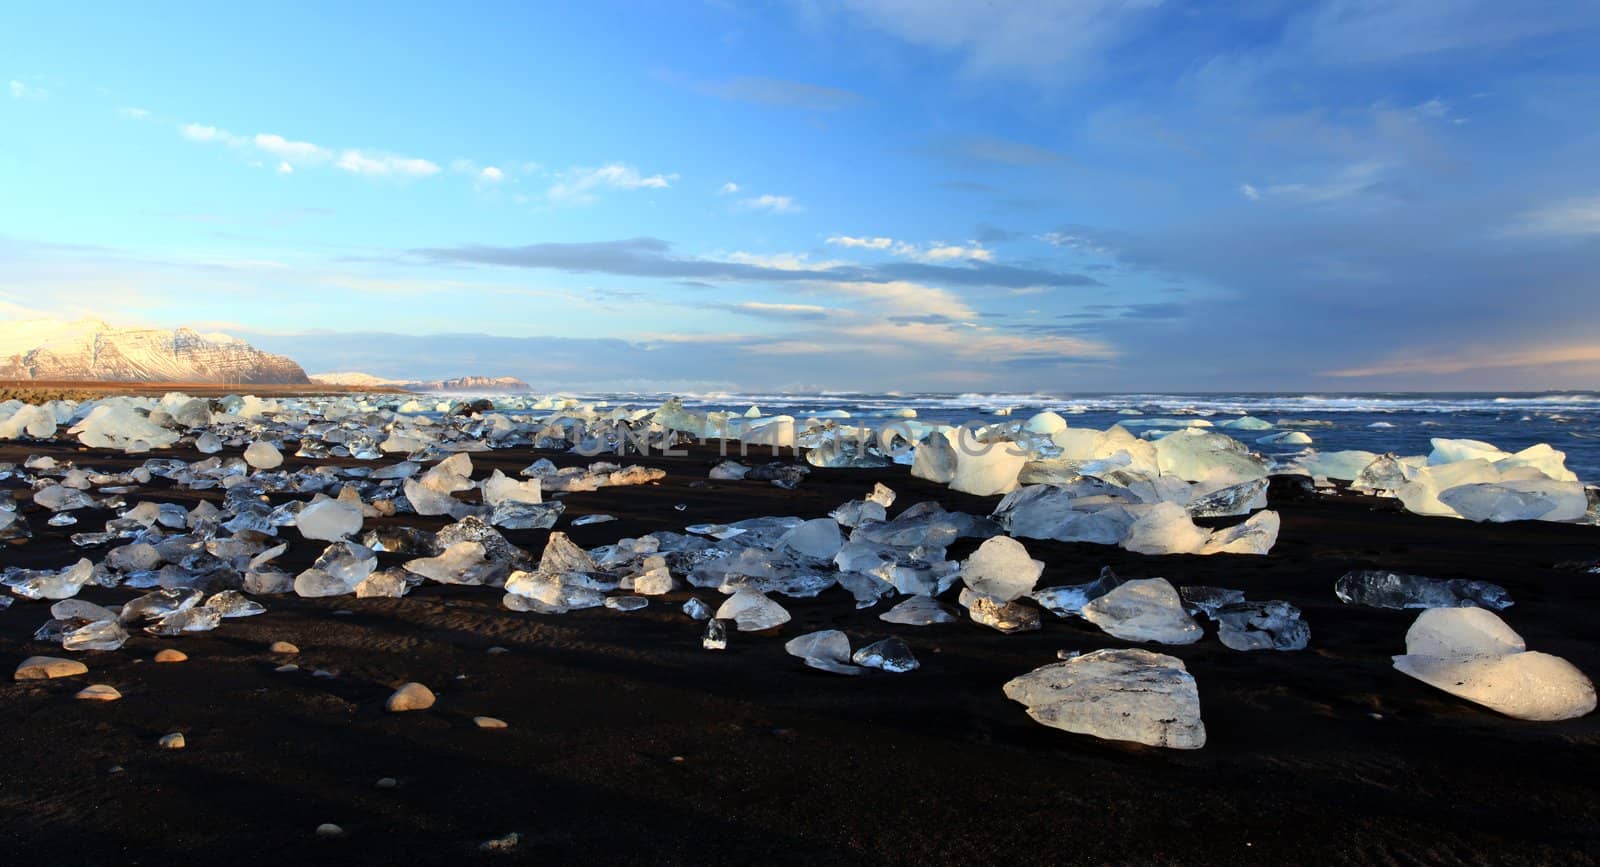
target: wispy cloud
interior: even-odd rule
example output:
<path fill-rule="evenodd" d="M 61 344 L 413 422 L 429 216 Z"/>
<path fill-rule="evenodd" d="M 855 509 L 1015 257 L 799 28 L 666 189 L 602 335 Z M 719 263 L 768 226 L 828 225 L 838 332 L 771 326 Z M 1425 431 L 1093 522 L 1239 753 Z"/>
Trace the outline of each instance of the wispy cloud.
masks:
<path fill-rule="evenodd" d="M 599 191 L 603 189 L 631 190 L 646 189 L 666 189 L 678 178 L 678 174 L 662 174 L 644 175 L 632 166 L 620 163 L 614 163 L 596 168 L 575 168 L 561 173 L 546 193 L 551 202 L 566 204 L 588 204 L 597 200 Z"/>
<path fill-rule="evenodd" d="M 826 243 L 845 247 L 875 250 L 887 250 L 893 245 L 893 239 L 888 237 L 864 237 L 842 236 L 832 236 L 826 239 Z"/>
<path fill-rule="evenodd" d="M 333 149 L 307 141 L 292 140 L 275 133 L 259 133 L 252 136 L 239 135 L 214 126 L 197 123 L 187 123 L 179 126 L 179 133 L 188 140 L 206 144 L 217 143 L 248 152 L 258 159 L 273 163 L 278 174 L 292 174 L 296 168 L 329 164 L 338 169 L 353 174 L 376 177 L 427 177 L 438 173 L 441 167 L 426 159 L 358 149 L 345 149 L 336 153 Z"/>
<path fill-rule="evenodd" d="M 1595 197 L 1568 199 L 1525 212 L 1518 217 L 1509 230 L 1513 234 L 1556 236 L 1600 236 L 1600 196 Z"/>
<path fill-rule="evenodd" d="M 1443 375 L 1482 370 L 1600 363 L 1600 343 L 1513 348 L 1499 347 L 1479 347 L 1470 352 L 1452 352 L 1429 356 L 1394 359 L 1357 367 L 1327 371 L 1322 375 L 1345 378 L 1357 378 L 1404 374 L 1424 374 Z"/>
<path fill-rule="evenodd" d="M 149 110 L 137 107 L 121 107 L 116 110 L 117 115 L 125 119 L 134 120 L 147 120 L 153 115 Z"/>
<path fill-rule="evenodd" d="M 719 195 L 729 195 L 738 193 L 741 189 L 739 184 L 731 181 L 723 184 L 718 190 Z"/>
<path fill-rule="evenodd" d="M 1246 183 L 1240 186 L 1240 194 L 1251 201 L 1281 199 L 1310 204 L 1322 204 L 1340 201 L 1378 190 L 1391 166 L 1381 160 L 1367 160 L 1343 167 L 1322 181 L 1285 183 L 1262 186 Z"/>
<path fill-rule="evenodd" d="M 759 196 L 740 200 L 739 205 L 742 209 L 766 211 L 772 213 L 791 213 L 801 210 L 800 206 L 789 196 L 763 194 Z"/>
<path fill-rule="evenodd" d="M 19 80 L 9 80 L 7 86 L 10 97 L 15 100 L 24 101 L 42 101 L 49 97 L 49 91 L 25 83 Z"/>

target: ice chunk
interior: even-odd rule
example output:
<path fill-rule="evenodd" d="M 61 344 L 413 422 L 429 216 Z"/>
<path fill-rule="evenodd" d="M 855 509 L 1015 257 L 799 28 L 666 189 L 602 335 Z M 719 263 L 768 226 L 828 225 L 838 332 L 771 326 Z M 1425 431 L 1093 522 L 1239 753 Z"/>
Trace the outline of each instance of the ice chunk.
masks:
<path fill-rule="evenodd" d="M 263 441 L 257 441 L 248 446 L 243 452 L 243 456 L 247 464 L 258 469 L 274 469 L 282 465 L 284 461 L 283 455 L 272 443 Z"/>
<path fill-rule="evenodd" d="M 202 591 L 194 589 L 162 589 L 149 593 L 125 603 L 120 611 L 119 620 L 124 623 L 133 623 L 143 620 L 155 620 L 163 618 L 171 614 L 191 608 L 199 604 L 203 595 Z"/>
<path fill-rule="evenodd" d="M 563 513 L 566 506 L 560 501 L 545 503 L 534 503 L 518 500 L 505 500 L 494 506 L 489 518 L 490 523 L 499 527 L 516 530 L 537 529 L 547 529 L 553 527 Z M 608 516 L 587 516 L 574 522 L 575 525 L 599 521 L 608 520 Z"/>
<path fill-rule="evenodd" d="M 325 541 L 336 541 L 358 534 L 363 524 L 363 517 L 360 507 L 344 500 L 329 499 L 309 504 L 296 516 L 295 523 L 302 535 L 307 539 Z"/>
<path fill-rule="evenodd" d="M 1214 619 L 1216 612 L 1224 606 L 1245 601 L 1244 591 L 1233 589 L 1199 585 L 1185 585 L 1178 588 L 1186 609 L 1191 615 L 1203 614 Z"/>
<path fill-rule="evenodd" d="M 807 521 L 788 531 L 779 540 L 779 544 L 808 557 L 823 560 L 831 560 L 838 554 L 844 543 L 837 521 L 832 518 L 820 518 Z"/>
<path fill-rule="evenodd" d="M 1196 683 L 1179 658 L 1138 649 L 1112 649 L 1096 651 L 1042 667 L 1008 682 L 1003 689 L 1007 697 L 1026 706 L 1029 716 L 1044 725 L 1110 740 L 1127 741 L 1165 748 L 1196 749 L 1203 747 L 1206 739 Z"/>
<path fill-rule="evenodd" d="M 222 620 L 223 615 L 220 609 L 200 607 L 193 607 L 171 613 L 144 629 L 149 634 L 159 636 L 174 636 L 186 633 L 210 631 L 216 629 Z"/>
<path fill-rule="evenodd" d="M 1340 577 L 1335 584 L 1335 593 L 1342 602 L 1391 609 L 1438 608 L 1475 606 L 1498 611 L 1509 607 L 1514 603 L 1504 588 L 1488 582 L 1462 579 L 1441 580 L 1383 570 L 1354 570 Z"/>
<path fill-rule="evenodd" d="M 1081 584 L 1044 588 L 1031 594 L 1033 599 L 1059 617 L 1083 617 L 1083 607 L 1093 600 L 1100 598 L 1125 582 L 1108 567 L 1102 567 L 1098 577 L 1093 581 Z"/>
<path fill-rule="evenodd" d="M 690 597 L 682 606 L 683 613 L 692 619 L 698 621 L 711 619 L 713 613 L 709 606 L 697 597 Z"/>
<path fill-rule="evenodd" d="M 917 669 L 920 664 L 907 644 L 898 637 L 889 637 L 870 644 L 857 650 L 850 658 L 856 665 L 875 668 L 894 673 L 904 673 Z"/>
<path fill-rule="evenodd" d="M 539 563 L 539 571 L 548 574 L 557 574 L 571 572 L 589 573 L 599 571 L 599 567 L 588 553 L 571 540 L 564 532 L 551 532 Z"/>
<path fill-rule="evenodd" d="M 45 571 L 28 573 L 29 577 L 12 585 L 12 591 L 15 595 L 30 599 L 65 599 L 75 596 L 84 585 L 94 576 L 94 564 L 87 559 L 81 559 L 75 564 L 59 571 Z"/>
<path fill-rule="evenodd" d="M 740 480 L 744 478 L 750 469 L 734 460 L 728 459 L 717 464 L 709 472 L 708 477 L 712 480 Z"/>
<path fill-rule="evenodd" d="M 629 596 L 606 597 L 604 604 L 605 607 L 624 612 L 639 610 L 648 606 L 649 600 L 641 596 Z"/>
<path fill-rule="evenodd" d="M 1224 434 L 1187 427 L 1164 436 L 1153 443 L 1159 473 L 1175 475 L 1186 481 L 1195 482 L 1225 474 L 1239 482 L 1262 477 L 1267 474 L 1267 465 L 1264 460 L 1251 454 L 1244 445 Z"/>
<path fill-rule="evenodd" d="M 985 595 L 997 602 L 1008 602 L 1032 591 L 1044 568 L 1044 563 L 1031 558 L 1023 544 L 1009 537 L 997 536 L 987 540 L 962 564 L 960 575 L 964 583 L 975 592 Z"/>
<path fill-rule="evenodd" d="M 911 476 L 942 484 L 948 484 L 956 477 L 957 455 L 947 435 L 942 431 L 935 430 L 915 447 Z"/>
<path fill-rule="evenodd" d="M 912 596 L 880 615 L 880 620 L 891 623 L 920 626 L 955 622 L 959 619 L 936 600 L 927 596 Z"/>
<path fill-rule="evenodd" d="M 707 620 L 707 627 L 702 636 L 702 647 L 707 650 L 725 650 L 728 644 L 727 635 L 728 626 L 732 621 L 715 618 Z"/>
<path fill-rule="evenodd" d="M 403 491 L 406 498 L 418 515 L 426 516 L 449 515 L 462 504 L 447 492 L 442 492 L 412 479 L 406 479 L 403 483 Z"/>
<path fill-rule="evenodd" d="M 1280 516 L 1274 511 L 1260 511 L 1245 521 L 1233 527 L 1215 531 L 1201 548 L 1200 553 L 1206 555 L 1225 553 L 1232 554 L 1267 555 L 1276 543 L 1281 524 Z"/>
<path fill-rule="evenodd" d="M 360 581 L 355 588 L 356 598 L 401 598 L 411 589 L 411 582 L 408 578 L 409 573 L 402 569 L 391 568 L 375 572 Z"/>
<path fill-rule="evenodd" d="M 992 516 L 1006 532 L 1013 536 L 1038 539 L 1054 538 L 1061 527 L 1080 513 L 1074 509 L 1072 492 L 1062 486 L 1039 484 L 1020 488 L 1006 495 L 995 509 Z"/>
<path fill-rule="evenodd" d="M 1246 651 L 1265 649 L 1286 650 L 1303 650 L 1307 645 L 1310 633 L 1309 626 L 1301 618 L 1300 610 L 1287 602 L 1274 600 L 1266 602 L 1238 602 L 1222 606 L 1211 615 L 1219 624 L 1218 637 L 1223 644 L 1233 650 Z"/>
<path fill-rule="evenodd" d="M 484 501 L 493 507 L 508 502 L 537 504 L 542 502 L 541 481 L 536 477 L 524 482 L 519 482 L 505 475 L 497 468 L 483 484 L 482 488 Z"/>
<path fill-rule="evenodd" d="M 450 545 L 437 557 L 415 559 L 402 564 L 405 571 L 445 584 L 460 584 L 479 585 L 491 583 L 492 569 L 485 559 L 485 546 L 478 542 L 465 541 Z"/>
<path fill-rule="evenodd" d="M 1394 668 L 1429 685 L 1517 719 L 1537 721 L 1553 721 L 1581 717 L 1596 709 L 1596 694 L 1593 684 L 1583 673 L 1562 658 L 1539 652 L 1525 651 L 1523 639 L 1493 613 L 1479 609 L 1431 609 L 1422 612 L 1407 634 L 1407 654 L 1394 657 Z"/>
<path fill-rule="evenodd" d="M 62 638 L 62 648 L 69 651 L 82 651 L 91 650 L 108 651 L 120 649 L 130 636 L 118 621 L 110 618 L 94 621 L 67 631 Z"/>
<path fill-rule="evenodd" d="M 1006 634 L 1040 629 L 1040 617 L 1039 610 L 1016 601 L 998 602 L 985 595 L 963 588 L 958 598 L 959 604 L 966 608 L 973 622 L 990 627 Z"/>
<path fill-rule="evenodd" d="M 1441 491 L 1437 499 L 1465 519 L 1475 521 L 1503 522 L 1524 520 L 1575 521 L 1585 516 L 1588 504 L 1583 485 L 1577 481 L 1563 482 L 1546 479 L 1534 479 L 1460 485 Z"/>
<path fill-rule="evenodd" d="M 1266 445 L 1309 445 L 1314 441 L 1309 435 L 1299 431 L 1286 431 L 1257 438 L 1256 443 Z"/>
<path fill-rule="evenodd" d="M 801 658 L 807 666 L 838 674 L 855 675 L 863 673 L 863 669 L 850 663 L 851 653 L 849 639 L 842 631 L 831 629 L 804 634 L 785 643 L 785 650 L 791 655 Z"/>
<path fill-rule="evenodd" d="M 777 627 L 790 620 L 790 614 L 781 606 L 759 591 L 747 587 L 739 590 L 723 603 L 716 612 L 716 618 L 735 621 L 738 631 L 758 631 Z"/>
<path fill-rule="evenodd" d="M 1244 515 L 1268 505 L 1266 496 L 1269 483 L 1268 478 L 1260 478 L 1234 485 L 1227 486 L 1204 494 L 1197 494 L 1187 503 L 1187 509 L 1192 517 L 1222 517 Z"/>
<path fill-rule="evenodd" d="M 180 438 L 179 432 L 162 427 L 124 402 L 100 402 L 89 414 L 68 430 L 69 434 L 76 435 L 83 444 L 92 448 L 121 449 L 128 451 L 142 451 L 170 446 Z"/>
<path fill-rule="evenodd" d="M 1176 589 L 1162 577 L 1127 581 L 1104 595 L 1084 605 L 1083 616 L 1109 634 L 1128 641 L 1150 641 L 1174 645 L 1192 644 L 1203 636 L 1203 630 L 1188 614 Z"/>
<path fill-rule="evenodd" d="M 1134 507 L 1129 510 L 1138 516 L 1120 543 L 1126 550 L 1149 555 L 1184 554 L 1199 554 L 1211 536 L 1210 531 L 1195 525 L 1185 507 L 1172 503 L 1160 503 L 1153 505 Z"/>
<path fill-rule="evenodd" d="M 202 607 L 218 611 L 221 618 L 237 618 L 257 615 L 266 612 L 265 606 L 247 597 L 237 590 L 224 590 L 213 595 L 204 602 Z"/>
<path fill-rule="evenodd" d="M 981 496 L 989 496 L 1009 493 L 1017 488 L 1019 474 L 1031 455 L 1016 443 L 1002 442 L 979 443 L 963 432 L 955 448 L 956 468 L 954 476 L 949 483 L 951 490 Z"/>

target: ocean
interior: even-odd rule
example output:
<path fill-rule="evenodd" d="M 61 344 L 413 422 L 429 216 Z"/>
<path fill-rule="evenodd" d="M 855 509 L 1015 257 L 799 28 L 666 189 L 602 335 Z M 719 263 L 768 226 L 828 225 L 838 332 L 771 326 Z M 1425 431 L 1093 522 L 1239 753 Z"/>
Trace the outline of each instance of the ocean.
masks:
<path fill-rule="evenodd" d="M 1283 430 L 1301 430 L 1313 438 L 1312 448 L 1322 451 L 1353 449 L 1409 455 L 1431 452 L 1431 437 L 1478 439 L 1512 452 L 1545 442 L 1567 454 L 1567 466 L 1588 484 L 1600 482 L 1600 392 L 1522 393 L 1218 393 L 1198 394 L 1164 393 L 990 394 L 824 392 L 811 394 L 753 392 L 681 395 L 685 406 L 694 410 L 743 412 L 753 405 L 767 415 L 789 414 L 801 417 L 841 409 L 860 421 L 883 420 L 908 407 L 922 420 L 958 424 L 969 421 L 992 422 L 1009 415 L 1022 418 L 1050 409 L 1064 416 L 1072 426 L 1100 428 L 1122 423 L 1135 432 L 1172 429 L 1174 423 L 1199 417 L 1218 423 L 1246 414 L 1277 424 L 1273 431 L 1224 431 L 1271 457 L 1289 457 L 1304 447 L 1260 445 L 1255 440 Z M 655 407 L 671 395 L 627 393 L 576 393 L 575 397 L 637 407 Z"/>

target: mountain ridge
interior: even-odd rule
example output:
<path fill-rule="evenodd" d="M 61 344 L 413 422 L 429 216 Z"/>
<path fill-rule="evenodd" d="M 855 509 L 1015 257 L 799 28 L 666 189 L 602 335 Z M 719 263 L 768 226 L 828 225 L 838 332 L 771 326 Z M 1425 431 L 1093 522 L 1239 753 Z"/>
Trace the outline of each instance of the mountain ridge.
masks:
<path fill-rule="evenodd" d="M 173 329 L 118 327 L 97 319 L 88 318 L 71 321 L 45 320 L 14 320 L 0 323 L 0 379 L 50 381 L 146 382 L 184 382 L 230 384 L 310 384 L 304 370 L 290 358 L 262 351 L 239 339 L 220 333 L 202 333 L 186 326 Z"/>

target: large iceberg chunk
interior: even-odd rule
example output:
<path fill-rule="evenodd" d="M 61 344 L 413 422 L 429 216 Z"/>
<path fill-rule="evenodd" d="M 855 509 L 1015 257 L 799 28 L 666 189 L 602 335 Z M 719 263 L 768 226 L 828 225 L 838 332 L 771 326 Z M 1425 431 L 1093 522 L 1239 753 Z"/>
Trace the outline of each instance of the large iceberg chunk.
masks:
<path fill-rule="evenodd" d="M 1163 577 L 1128 581 L 1082 606 L 1082 616 L 1111 635 L 1129 641 L 1149 641 L 1174 645 L 1192 644 L 1202 638 L 1203 630 L 1187 612 L 1178 591 Z"/>
<path fill-rule="evenodd" d="M 1582 717 L 1596 708 L 1596 693 L 1592 682 L 1567 660 L 1544 653 L 1525 651 L 1525 641 L 1494 613 L 1473 607 L 1424 610 L 1406 635 L 1406 654 L 1393 658 L 1395 669 L 1442 690 L 1520 720 L 1551 721 Z"/>

